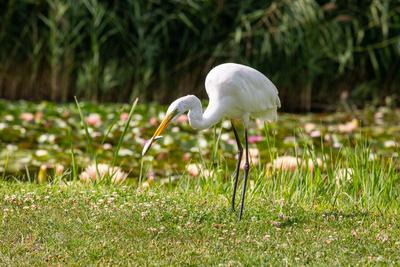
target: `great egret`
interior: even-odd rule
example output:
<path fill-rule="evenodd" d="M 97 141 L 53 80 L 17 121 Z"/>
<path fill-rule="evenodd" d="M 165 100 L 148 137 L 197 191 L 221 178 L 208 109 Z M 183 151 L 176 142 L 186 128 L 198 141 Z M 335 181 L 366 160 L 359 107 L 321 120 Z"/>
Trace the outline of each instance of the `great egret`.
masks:
<path fill-rule="evenodd" d="M 277 110 L 280 106 L 280 101 L 276 87 L 267 77 L 257 70 L 244 65 L 232 63 L 226 63 L 214 67 L 208 74 L 205 81 L 205 86 L 207 94 L 209 98 L 209 104 L 203 114 L 201 101 L 195 95 L 188 95 L 180 98 L 171 103 L 164 118 L 152 137 L 145 145 L 142 152 L 142 157 L 148 151 L 154 141 L 161 138 L 161 134 L 171 121 L 173 121 L 182 114 L 188 111 L 188 117 L 190 125 L 195 129 L 201 130 L 210 127 L 225 117 L 231 119 L 232 128 L 238 147 L 238 158 L 233 189 L 233 193 L 231 205 L 233 211 L 235 208 L 235 199 L 243 150 L 239 137 L 232 120 L 237 119 L 241 120 L 244 126 L 245 132 L 245 155 L 244 178 L 239 217 L 241 220 L 243 213 L 245 195 L 249 169 L 248 134 L 247 132 L 249 124 L 250 117 L 260 118 L 266 121 L 273 121 L 277 119 Z"/>

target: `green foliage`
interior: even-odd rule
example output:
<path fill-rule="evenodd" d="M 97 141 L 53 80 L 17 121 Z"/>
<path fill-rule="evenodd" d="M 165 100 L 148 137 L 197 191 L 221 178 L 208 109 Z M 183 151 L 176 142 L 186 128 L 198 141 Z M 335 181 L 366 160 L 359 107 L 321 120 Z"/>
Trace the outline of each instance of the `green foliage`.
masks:
<path fill-rule="evenodd" d="M 366 99 L 395 93 L 399 88 L 400 4 L 394 0 L 380 0 L 368 1 L 360 5 L 359 1 L 333 2 L 309 0 L 259 1 L 141 1 L 137 0 L 109 1 L 87 0 L 82 1 L 62 0 L 11 0 L 0 3 L 0 16 L 2 20 L 0 31 L 0 97 L 63 100 L 72 100 L 74 95 L 94 100 L 114 100 L 123 101 L 138 96 L 147 99 L 167 100 L 190 91 L 203 95 L 203 80 L 206 73 L 213 65 L 228 61 L 233 61 L 253 66 L 270 76 L 280 89 L 286 107 L 309 109 L 337 99 L 341 91 L 351 92 L 354 98 Z"/>

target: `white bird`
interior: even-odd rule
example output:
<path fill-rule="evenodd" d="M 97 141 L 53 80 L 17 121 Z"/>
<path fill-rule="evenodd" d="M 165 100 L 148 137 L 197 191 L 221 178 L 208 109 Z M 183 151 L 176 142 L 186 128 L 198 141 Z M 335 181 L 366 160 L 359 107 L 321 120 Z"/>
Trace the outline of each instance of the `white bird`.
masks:
<path fill-rule="evenodd" d="M 275 121 L 277 118 L 277 109 L 281 106 L 277 88 L 267 77 L 257 70 L 244 65 L 232 63 L 226 63 L 214 67 L 208 74 L 205 81 L 205 86 L 207 94 L 209 98 L 209 104 L 203 114 L 202 104 L 199 99 L 193 95 L 188 95 L 180 98 L 171 103 L 164 118 L 152 137 L 145 145 L 142 152 L 142 157 L 148 151 L 154 141 L 161 138 L 161 134 L 171 121 L 173 121 L 179 116 L 187 111 L 190 125 L 195 129 L 202 130 L 210 127 L 224 118 L 230 119 L 238 148 L 238 160 L 235 175 L 232 200 L 232 211 L 235 207 L 235 199 L 239 172 L 243 150 L 238 134 L 233 124 L 233 120 L 241 120 L 245 129 L 245 155 L 244 178 L 239 217 L 240 220 L 243 214 L 244 202 L 249 169 L 249 158 L 247 133 L 250 117 L 257 118 L 267 121 Z"/>

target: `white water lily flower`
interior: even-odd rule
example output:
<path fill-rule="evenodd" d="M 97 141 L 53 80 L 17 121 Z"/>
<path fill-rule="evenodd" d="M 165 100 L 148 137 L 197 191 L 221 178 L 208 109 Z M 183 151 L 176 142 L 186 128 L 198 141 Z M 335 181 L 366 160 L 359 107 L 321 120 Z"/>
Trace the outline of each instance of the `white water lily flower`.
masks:
<path fill-rule="evenodd" d="M 28 164 L 30 163 L 32 159 L 31 155 L 27 155 L 27 156 L 20 158 L 19 161 L 21 164 Z"/>
<path fill-rule="evenodd" d="M 121 148 L 118 153 L 119 156 L 132 156 L 134 153 L 132 150 L 124 148 Z"/>
<path fill-rule="evenodd" d="M 354 174 L 354 170 L 351 168 L 342 168 L 335 172 L 335 174 L 334 178 L 337 185 L 338 186 L 342 185 L 344 183 L 351 182 Z"/>
<path fill-rule="evenodd" d="M 165 112 L 161 112 L 158 114 L 158 118 L 160 121 L 165 117 L 166 113 Z"/>
<path fill-rule="evenodd" d="M 36 151 L 35 154 L 37 157 L 43 157 L 48 155 L 48 151 L 46 150 L 40 149 Z"/>
<path fill-rule="evenodd" d="M 56 119 L 55 121 L 58 128 L 64 129 L 68 127 L 67 123 L 63 120 L 61 119 Z"/>
<path fill-rule="evenodd" d="M 7 144 L 6 149 L 9 151 L 14 151 L 18 150 L 18 147 L 16 145 L 12 144 Z"/>
<path fill-rule="evenodd" d="M 6 128 L 7 128 L 8 125 L 5 123 L 1 123 L 0 121 L 0 130 L 2 130 Z"/>
<path fill-rule="evenodd" d="M 384 147 L 389 148 L 396 147 L 398 145 L 395 141 L 391 140 L 386 140 L 384 143 Z"/>
<path fill-rule="evenodd" d="M 230 134 L 228 133 L 224 133 L 220 135 L 222 136 L 219 138 L 223 141 L 228 141 L 230 138 Z"/>
<path fill-rule="evenodd" d="M 132 120 L 139 121 L 143 120 L 143 116 L 140 114 L 133 114 L 132 119 Z"/>
<path fill-rule="evenodd" d="M 107 143 L 103 144 L 103 149 L 106 150 L 111 150 L 112 149 L 112 145 L 110 143 Z"/>
<path fill-rule="evenodd" d="M 166 146 L 170 145 L 174 143 L 174 139 L 169 135 L 165 135 L 167 136 L 164 136 L 163 140 L 163 144 Z"/>
<path fill-rule="evenodd" d="M 14 116 L 12 115 L 6 115 L 5 117 L 4 115 L 4 120 L 10 122 L 14 120 Z"/>
<path fill-rule="evenodd" d="M 102 136 L 102 134 L 101 133 L 97 131 L 94 131 L 90 133 L 90 136 L 94 138 L 96 138 Z"/>
<path fill-rule="evenodd" d="M 26 129 L 18 125 L 13 125 L 12 128 L 13 129 L 20 132 L 21 136 L 24 136 L 26 133 Z"/>
<path fill-rule="evenodd" d="M 136 135 L 140 134 L 141 129 L 138 127 L 136 127 L 132 129 L 131 132 L 132 133 Z"/>
<path fill-rule="evenodd" d="M 230 129 L 231 125 L 231 122 L 228 120 L 224 120 L 221 124 L 222 128 L 226 129 Z"/>
<path fill-rule="evenodd" d="M 372 153 L 369 153 L 368 158 L 369 161 L 373 161 L 377 159 L 378 156 L 374 153 L 370 152 Z"/>
<path fill-rule="evenodd" d="M 198 144 L 200 148 L 207 148 L 208 144 L 207 140 L 203 137 L 200 137 L 198 140 Z"/>
<path fill-rule="evenodd" d="M 176 126 L 172 128 L 171 131 L 171 132 L 175 133 L 180 132 L 180 128 Z"/>
<path fill-rule="evenodd" d="M 54 143 L 56 136 L 53 134 L 43 134 L 38 137 L 38 141 L 39 143 L 43 143 L 47 142 L 50 143 Z"/>
<path fill-rule="evenodd" d="M 283 143 L 289 145 L 297 145 L 297 141 L 295 136 L 288 136 L 284 138 Z"/>
<path fill-rule="evenodd" d="M 195 146 L 194 146 L 190 148 L 190 152 L 195 153 L 199 152 L 199 148 Z"/>

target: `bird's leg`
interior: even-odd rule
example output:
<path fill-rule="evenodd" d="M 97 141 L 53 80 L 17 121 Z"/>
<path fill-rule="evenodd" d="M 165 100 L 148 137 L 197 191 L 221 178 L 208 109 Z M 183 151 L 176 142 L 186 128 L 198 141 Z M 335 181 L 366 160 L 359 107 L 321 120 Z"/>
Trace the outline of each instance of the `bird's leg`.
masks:
<path fill-rule="evenodd" d="M 232 201 L 231 206 L 233 212 L 235 209 L 235 200 L 237 187 L 238 183 L 238 179 L 240 168 L 242 157 L 243 152 L 243 148 L 240 141 L 238 134 L 234 126 L 233 122 L 231 122 L 232 126 L 232 127 L 237 144 L 238 148 L 238 159 L 236 168 L 234 184 L 233 189 Z"/>
<path fill-rule="evenodd" d="M 245 129 L 245 159 L 244 174 L 244 178 L 242 195 L 241 202 L 239 218 L 240 221 L 242 219 L 243 213 L 245 197 L 246 188 L 248 175 L 249 169 L 249 159 L 248 142 L 248 138 L 247 129 Z"/>

